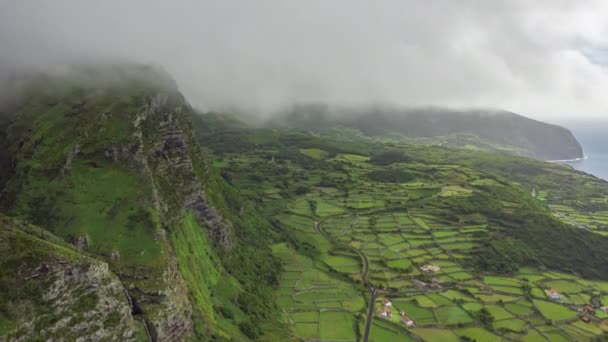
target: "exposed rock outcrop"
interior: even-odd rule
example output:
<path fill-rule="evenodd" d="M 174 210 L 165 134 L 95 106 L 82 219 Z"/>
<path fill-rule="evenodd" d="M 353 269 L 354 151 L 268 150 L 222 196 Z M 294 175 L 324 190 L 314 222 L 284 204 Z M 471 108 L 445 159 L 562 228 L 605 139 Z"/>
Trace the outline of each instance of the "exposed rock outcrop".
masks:
<path fill-rule="evenodd" d="M 191 110 L 181 95 L 174 94 L 172 99 L 168 94 L 159 94 L 149 98 L 144 111 L 135 118 L 134 126 L 142 131 L 136 131 L 135 135 L 141 139 L 142 147 L 138 150 L 142 155 L 137 159 L 142 161 L 144 167 L 150 175 L 155 188 L 157 205 L 163 213 L 168 224 L 176 223 L 176 219 L 181 218 L 186 210 L 192 210 L 198 219 L 209 231 L 209 235 L 215 244 L 228 249 L 232 246 L 232 227 L 211 203 L 203 187 L 205 175 L 198 173 L 194 165 L 196 159 L 200 159 L 202 154 L 198 147 L 189 121 Z"/>
<path fill-rule="evenodd" d="M 191 211 L 206 239 L 219 249 L 229 250 L 233 245 L 232 226 L 214 204 L 216 199 L 209 196 L 208 186 L 210 175 L 192 128 L 192 110 L 169 77 L 153 68 L 133 66 L 86 70 L 84 77 L 48 78 L 42 84 L 35 82 L 35 89 L 10 114 L 10 120 L 0 125 L 0 146 L 6 145 L 6 157 L 0 153 L 0 163 L 11 161 L 11 172 L 0 176 L 0 209 L 7 213 L 24 218 L 51 231 L 73 245 L 67 247 L 75 253 L 86 252 L 108 263 L 88 268 L 80 265 L 47 263 L 38 272 L 54 276 L 43 284 L 54 291 L 45 297 L 50 301 L 32 311 L 30 320 L 38 325 L 33 331 L 44 331 L 45 337 L 59 330 L 89 339 L 129 340 L 131 335 L 108 335 L 108 326 L 98 323 L 113 317 L 137 326 L 143 335 L 147 329 L 152 339 L 163 341 L 183 341 L 194 334 L 193 312 L 200 309 L 192 303 L 192 291 L 198 285 L 184 278 L 182 260 L 178 261 L 175 246 L 170 234 Z M 98 302 L 92 300 L 86 312 L 77 311 L 77 306 L 60 309 L 61 305 L 88 295 L 121 297 L 123 301 Z M 48 308 L 58 312 L 60 320 L 48 322 L 44 313 Z M 85 314 L 91 321 L 81 324 L 75 321 Z M 86 286 L 110 287 L 95 292 Z M 108 318 L 97 312 L 106 307 Z M 16 336 L 31 336 L 21 331 Z M 57 289 L 71 297 L 66 299 Z M 100 276 L 106 271 L 108 279 Z M 131 318 L 131 310 L 137 319 Z"/>
<path fill-rule="evenodd" d="M 7 284 L 2 285 L 3 296 L 10 296 L 4 304 L 4 310 L 9 312 L 14 328 L 12 333 L 3 338 L 8 341 L 51 340 L 98 341 L 114 340 L 131 341 L 141 340 L 142 326 L 133 319 L 122 285 L 117 276 L 110 271 L 106 263 L 83 256 L 68 246 L 48 240 L 51 235 L 31 226 L 20 223 L 4 216 L 0 216 L 0 224 L 3 228 L 0 232 L 0 267 L 10 272 L 10 266 L 19 261 L 18 269 L 14 270 L 15 288 Z"/>

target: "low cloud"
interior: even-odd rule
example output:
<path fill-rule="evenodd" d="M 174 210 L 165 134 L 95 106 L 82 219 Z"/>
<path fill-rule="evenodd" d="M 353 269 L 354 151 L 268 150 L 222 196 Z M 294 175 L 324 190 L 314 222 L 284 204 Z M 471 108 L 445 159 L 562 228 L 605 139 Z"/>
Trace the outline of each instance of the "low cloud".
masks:
<path fill-rule="evenodd" d="M 291 1 L 278 0 L 236 1 L 130 1 L 112 0 L 100 2 L 57 0 L 53 1 L 6 1 L 0 4 L 0 69 L 27 68 L 43 69 L 58 63 L 76 63 L 123 59 L 161 65 L 172 74 L 191 103 L 203 109 L 244 108 L 266 111 L 295 102 L 322 102 L 339 105 L 382 103 L 407 106 L 496 107 L 549 121 L 585 117 L 603 117 L 608 111 L 608 69 L 605 64 L 608 44 L 608 3 L 604 0 L 497 0 L 429 1 L 397 0 L 393 1 L 325 0 Z"/>

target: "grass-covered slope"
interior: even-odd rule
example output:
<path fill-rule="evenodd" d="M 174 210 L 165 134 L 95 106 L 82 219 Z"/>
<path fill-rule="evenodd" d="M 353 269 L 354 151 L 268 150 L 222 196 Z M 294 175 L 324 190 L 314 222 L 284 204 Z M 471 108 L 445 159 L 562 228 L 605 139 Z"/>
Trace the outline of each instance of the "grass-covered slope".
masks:
<path fill-rule="evenodd" d="M 608 249 L 607 228 L 600 223 L 608 207 L 606 182 L 564 166 L 501 154 L 481 153 L 458 149 L 412 145 L 396 141 L 385 142 L 365 137 L 351 130 L 335 130 L 326 135 L 286 129 L 249 129 L 225 123 L 214 115 L 211 119 L 204 115 L 197 120 L 202 143 L 213 151 L 214 167 L 242 195 L 255 201 L 259 211 L 270 217 L 283 236 L 272 248 L 284 264 L 277 294 L 277 304 L 284 310 L 281 319 L 288 323 L 293 337 L 308 340 L 362 340 L 369 309 L 373 314 L 369 341 L 409 341 L 421 338 L 427 341 L 474 339 L 480 341 L 511 340 L 567 341 L 599 339 L 608 326 L 608 314 L 598 309 L 608 301 L 607 272 L 604 266 Z M 392 317 L 379 318 L 384 295 L 392 299 Z M 583 305 L 592 305 L 597 309 L 589 324 L 581 322 Z M 399 319 L 399 312 L 404 312 L 415 321 L 416 328 L 408 329 Z M 365 283 L 383 291 L 372 304 Z M 561 293 L 560 300 L 551 300 L 545 292 L 553 288 Z M 424 271 L 426 265 L 438 266 L 437 271 Z M 586 219 L 596 224 L 579 224 Z"/>
<path fill-rule="evenodd" d="M 432 195 L 432 188 L 441 187 L 440 195 L 420 201 L 416 206 L 432 205 L 446 210 L 446 218 L 456 220 L 461 216 L 480 214 L 484 216 L 484 222 L 496 227 L 479 252 L 480 266 L 493 268 L 497 271 L 504 267 L 503 262 L 515 259 L 514 264 L 538 263 L 565 271 L 576 271 L 590 277 L 608 279 L 608 274 L 602 264 L 607 258 L 608 239 L 603 237 L 605 230 L 578 229 L 560 219 L 543 201 L 539 201 L 532 196 L 533 189 L 543 189 L 559 199 L 558 203 L 575 205 L 583 210 L 607 210 L 608 205 L 600 200 L 608 191 L 607 183 L 565 166 L 498 154 L 471 153 L 463 150 L 407 145 L 370 143 L 365 140 L 355 143 L 323 138 L 296 131 L 257 130 L 225 133 L 217 147 L 221 153 L 231 137 L 239 137 L 228 151 L 240 145 L 243 154 L 253 154 L 260 157 L 278 160 L 277 171 L 267 170 L 274 164 L 264 165 L 261 161 L 250 168 L 243 168 L 252 178 L 257 170 L 265 174 L 260 178 L 273 185 L 279 195 L 310 187 L 303 180 L 313 174 L 320 179 L 319 186 L 334 187 L 340 189 L 365 193 L 365 189 L 359 189 L 358 181 L 372 181 L 381 184 L 421 182 L 434 185 L 427 188 Z M 343 166 L 350 163 L 346 157 L 349 153 L 371 157 L 369 162 L 373 167 L 367 170 L 360 180 Z M 476 182 L 474 178 L 466 177 L 467 170 L 473 170 L 490 179 Z M 230 165 L 238 166 L 235 159 L 225 166 L 224 175 L 231 179 Z M 305 169 L 295 174 L 287 172 L 292 164 L 300 165 Z M 311 148 L 324 152 L 322 157 L 308 155 Z M 571 250 L 571 254 L 563 254 L 563 250 Z M 452 196 L 461 193 L 467 196 Z"/>
<path fill-rule="evenodd" d="M 79 338 L 85 340 L 100 340 L 146 341 L 144 326 L 133 319 L 127 295 L 117 276 L 108 270 L 108 264 L 84 255 L 65 242 L 40 228 L 0 215 L 0 330 L 2 339 L 40 340 L 55 339 L 75 340 Z"/>
<path fill-rule="evenodd" d="M 135 312 L 145 320 L 154 340 L 245 340 L 258 335 L 257 325 L 270 317 L 274 309 L 269 288 L 276 272 L 267 238 L 268 223 L 256 217 L 256 212 L 244 212 L 247 204 L 239 199 L 209 167 L 191 127 L 192 110 L 171 80 L 162 72 L 149 67 L 133 65 L 80 69 L 65 75 L 34 77 L 19 99 L 3 112 L 1 143 L 8 148 L 1 161 L 4 169 L 0 204 L 2 212 L 39 225 L 85 252 L 106 261 L 111 271 L 117 274 L 135 304 Z"/>
<path fill-rule="evenodd" d="M 505 153 L 530 157 L 543 160 L 558 160 L 584 157 L 582 147 L 568 129 L 527 118 L 517 114 L 504 111 L 488 110 L 454 110 L 439 108 L 429 108 L 407 109 L 382 106 L 344 109 L 313 105 L 300 105 L 295 107 L 282 118 L 272 120 L 275 121 L 284 121 L 288 126 L 323 131 L 333 127 L 346 127 L 360 130 L 369 136 L 395 139 L 419 144 L 466 148 L 476 150 Z"/>

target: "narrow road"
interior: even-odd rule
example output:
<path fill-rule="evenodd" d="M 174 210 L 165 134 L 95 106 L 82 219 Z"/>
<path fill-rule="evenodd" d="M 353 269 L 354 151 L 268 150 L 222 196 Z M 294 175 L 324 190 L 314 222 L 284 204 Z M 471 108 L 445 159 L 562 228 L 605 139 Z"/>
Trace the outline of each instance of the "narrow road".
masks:
<path fill-rule="evenodd" d="M 558 210 L 549 207 L 550 211 L 557 216 L 567 221 L 576 227 L 590 232 L 594 231 L 586 225 L 573 219 L 567 215 L 563 213 Z M 533 186 L 532 195 L 532 196 L 536 198 L 536 190 Z"/>
<path fill-rule="evenodd" d="M 581 223 L 576 221 L 568 216 L 559 211 L 556 210 L 552 211 L 557 215 L 566 220 L 576 227 L 580 229 L 582 229 L 586 230 L 590 232 L 594 232 L 592 230 L 585 225 Z"/>
<path fill-rule="evenodd" d="M 351 250 L 358 254 L 363 262 L 363 269 L 361 273 L 363 282 L 370 292 L 370 301 L 368 307 L 368 313 L 366 319 L 366 323 L 362 341 L 364 342 L 368 342 L 369 336 L 371 329 L 371 324 L 374 317 L 375 309 L 375 302 L 379 291 L 372 286 L 367 280 L 367 276 L 369 271 L 369 261 L 367 256 L 357 248 L 351 246 L 344 243 L 339 243 L 331 238 L 327 233 L 322 230 L 321 224 L 317 221 L 315 221 L 315 230 L 329 241 L 335 244 L 339 244 L 343 247 Z"/>
<path fill-rule="evenodd" d="M 362 341 L 364 342 L 368 342 L 369 336 L 371 330 L 371 326 L 374 315 L 375 309 L 375 302 L 377 297 L 378 291 L 374 289 L 370 285 L 369 290 L 370 288 L 370 301 L 367 318 L 366 319 L 365 331 L 364 332 Z"/>

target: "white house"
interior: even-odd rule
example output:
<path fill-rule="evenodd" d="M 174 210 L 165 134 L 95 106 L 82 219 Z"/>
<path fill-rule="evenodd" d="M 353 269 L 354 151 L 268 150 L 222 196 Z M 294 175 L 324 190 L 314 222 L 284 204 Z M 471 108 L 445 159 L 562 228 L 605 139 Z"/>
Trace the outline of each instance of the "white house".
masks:
<path fill-rule="evenodd" d="M 389 318 L 392 317 L 392 313 L 390 309 L 388 307 L 384 306 L 383 306 L 380 311 L 379 317 L 385 318 Z"/>
<path fill-rule="evenodd" d="M 558 300 L 561 299 L 561 295 L 553 288 L 550 289 L 545 291 L 549 297 L 550 298 L 554 300 Z"/>
<path fill-rule="evenodd" d="M 421 269 L 423 272 L 430 273 L 435 273 L 440 271 L 440 267 L 435 265 L 429 264 L 422 266 Z"/>

